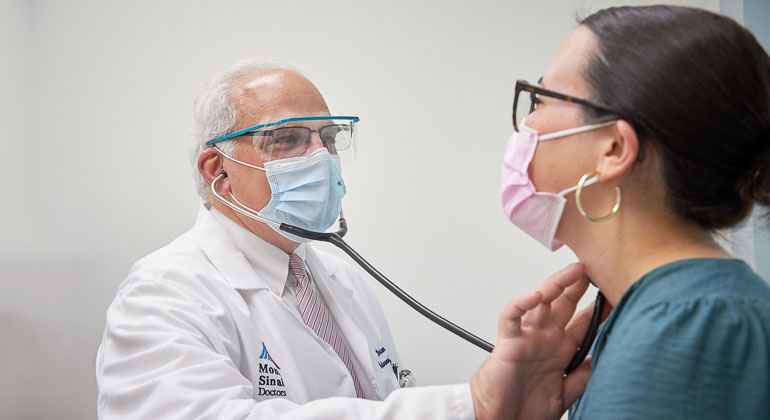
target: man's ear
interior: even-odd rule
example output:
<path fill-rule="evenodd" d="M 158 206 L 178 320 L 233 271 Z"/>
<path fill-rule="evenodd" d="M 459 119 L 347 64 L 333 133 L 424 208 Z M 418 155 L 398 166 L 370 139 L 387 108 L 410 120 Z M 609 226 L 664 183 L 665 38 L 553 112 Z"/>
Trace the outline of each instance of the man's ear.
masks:
<path fill-rule="evenodd" d="M 619 119 L 611 128 L 612 137 L 602 143 L 602 148 L 597 167 L 600 181 L 606 181 L 620 178 L 629 173 L 637 159 L 639 152 L 639 141 L 635 131 L 628 122 Z"/>
<path fill-rule="evenodd" d="M 224 170 L 222 158 L 216 150 L 212 147 L 204 150 L 199 156 L 197 163 L 197 168 L 207 185 L 212 185 L 211 184 L 215 178 L 222 174 Z M 229 179 L 226 177 L 216 184 L 218 194 L 228 194 L 230 191 Z"/>

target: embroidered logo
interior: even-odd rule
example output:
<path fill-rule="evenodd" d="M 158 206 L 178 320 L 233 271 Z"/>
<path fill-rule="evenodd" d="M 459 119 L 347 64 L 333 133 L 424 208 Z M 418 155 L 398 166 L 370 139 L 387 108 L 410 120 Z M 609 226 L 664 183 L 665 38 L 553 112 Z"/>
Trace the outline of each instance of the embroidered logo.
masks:
<path fill-rule="evenodd" d="M 389 364 L 393 364 L 391 360 L 386 353 L 386 350 L 382 343 L 380 348 L 375 348 L 374 351 L 377 356 L 378 361 L 377 362 L 380 368 L 383 369 Z M 384 354 L 384 359 L 383 357 Z"/>
<path fill-rule="evenodd" d="M 264 359 L 268 360 L 273 363 L 273 365 L 277 368 L 275 369 L 280 369 L 280 368 L 271 357 L 263 341 L 263 348 L 261 353 L 259 357 L 260 359 Z"/>
<path fill-rule="evenodd" d="M 280 372 L 280 368 L 269 353 L 264 342 L 262 342 L 263 348 L 259 357 L 258 368 L 259 373 L 258 388 L 258 396 L 268 396 L 283 397 L 287 395 L 284 382 Z"/>

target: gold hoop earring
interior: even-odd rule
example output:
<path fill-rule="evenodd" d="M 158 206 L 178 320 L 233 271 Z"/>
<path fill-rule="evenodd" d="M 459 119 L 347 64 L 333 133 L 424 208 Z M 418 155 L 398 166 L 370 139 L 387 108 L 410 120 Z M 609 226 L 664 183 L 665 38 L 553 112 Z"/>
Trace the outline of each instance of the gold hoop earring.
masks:
<path fill-rule="evenodd" d="M 578 183 L 576 193 L 576 204 L 581 215 L 582 215 L 592 222 L 601 222 L 609 220 L 616 215 L 620 207 L 622 199 L 621 189 L 618 185 L 615 189 L 616 191 L 616 202 L 612 208 L 610 213 L 602 217 L 595 217 L 587 213 L 583 206 L 581 196 L 584 185 L 586 181 L 596 175 L 597 175 L 597 172 L 590 172 L 581 177 Z"/>

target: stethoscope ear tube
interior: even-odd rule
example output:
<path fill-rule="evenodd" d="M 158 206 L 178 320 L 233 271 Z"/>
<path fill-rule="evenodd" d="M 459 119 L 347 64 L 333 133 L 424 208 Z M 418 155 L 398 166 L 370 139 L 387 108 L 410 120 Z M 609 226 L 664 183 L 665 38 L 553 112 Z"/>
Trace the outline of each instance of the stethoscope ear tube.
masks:
<path fill-rule="evenodd" d="M 300 237 L 331 243 L 341 249 L 373 277 L 391 292 L 411 307 L 435 323 L 471 343 L 489 352 L 493 350 L 494 346 L 488 342 L 476 336 L 447 320 L 429 309 L 417 301 L 402 290 L 386 277 L 378 271 L 345 242 L 342 239 L 337 233 L 322 233 L 309 231 L 295 226 L 285 224 L 281 224 L 279 228 L 284 231 Z M 343 225 L 341 218 L 341 229 Z"/>

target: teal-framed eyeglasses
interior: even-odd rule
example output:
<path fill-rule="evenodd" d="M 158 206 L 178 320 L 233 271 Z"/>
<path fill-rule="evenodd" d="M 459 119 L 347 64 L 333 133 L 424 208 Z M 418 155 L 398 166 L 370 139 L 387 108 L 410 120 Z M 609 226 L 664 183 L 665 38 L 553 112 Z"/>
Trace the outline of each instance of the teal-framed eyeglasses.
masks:
<path fill-rule="evenodd" d="M 214 145 L 223 141 L 246 136 L 251 137 L 256 150 L 263 159 L 270 160 L 283 158 L 303 156 L 310 152 L 312 142 L 311 137 L 313 132 L 317 132 L 324 146 L 333 154 L 349 148 L 353 141 L 355 132 L 354 127 L 359 120 L 357 116 L 308 116 L 306 117 L 292 117 L 273 122 L 260 124 L 215 138 L 206 142 L 207 145 Z M 321 126 L 315 124 L 313 128 L 298 124 L 306 121 L 321 121 Z"/>

